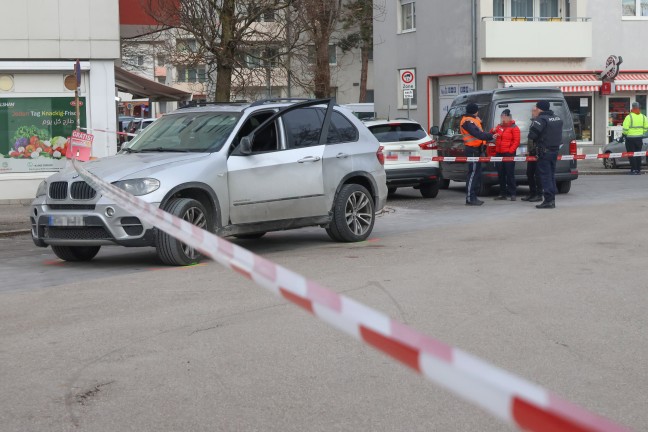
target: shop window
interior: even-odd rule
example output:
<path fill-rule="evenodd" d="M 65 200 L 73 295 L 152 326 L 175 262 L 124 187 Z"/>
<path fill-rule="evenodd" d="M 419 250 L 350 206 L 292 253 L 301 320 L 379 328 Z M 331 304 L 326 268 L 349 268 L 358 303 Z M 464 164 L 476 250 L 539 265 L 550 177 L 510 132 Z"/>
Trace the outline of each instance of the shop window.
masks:
<path fill-rule="evenodd" d="M 593 141 L 592 130 L 592 112 L 593 102 L 591 96 L 565 96 L 568 106 L 568 108 L 571 113 L 574 125 L 574 129 L 577 141 L 584 141 L 589 142 Z"/>
<path fill-rule="evenodd" d="M 640 103 L 641 111 L 644 115 L 646 115 L 647 109 L 647 95 L 636 95 L 636 102 Z"/>
<path fill-rule="evenodd" d="M 625 118 L 630 112 L 630 98 L 626 97 L 617 97 L 615 98 L 609 98 L 608 101 L 609 117 L 608 122 L 609 126 L 622 126 Z"/>

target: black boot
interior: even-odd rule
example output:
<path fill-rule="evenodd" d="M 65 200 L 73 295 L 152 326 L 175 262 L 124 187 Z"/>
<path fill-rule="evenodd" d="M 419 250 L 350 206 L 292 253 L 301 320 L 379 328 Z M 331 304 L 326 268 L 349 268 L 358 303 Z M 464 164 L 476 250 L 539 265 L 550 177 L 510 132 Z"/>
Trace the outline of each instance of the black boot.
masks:
<path fill-rule="evenodd" d="M 555 201 L 545 201 L 539 205 L 536 206 L 536 208 L 541 209 L 554 209 L 555 207 Z"/>
<path fill-rule="evenodd" d="M 531 197 L 528 199 L 528 202 L 539 202 L 543 200 L 543 197 L 540 195 L 536 195 Z"/>
<path fill-rule="evenodd" d="M 530 194 L 526 196 L 521 198 L 522 201 L 529 201 L 532 197 L 536 196 L 534 194 Z"/>

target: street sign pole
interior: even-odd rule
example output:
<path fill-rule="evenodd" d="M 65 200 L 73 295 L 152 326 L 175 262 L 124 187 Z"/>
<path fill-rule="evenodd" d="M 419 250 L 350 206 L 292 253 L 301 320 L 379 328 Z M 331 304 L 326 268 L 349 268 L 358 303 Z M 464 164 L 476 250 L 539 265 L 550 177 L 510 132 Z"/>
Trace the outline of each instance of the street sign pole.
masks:
<path fill-rule="evenodd" d="M 76 131 L 80 131 L 81 127 L 80 126 L 80 106 L 79 100 L 80 86 L 81 76 L 80 65 L 80 61 L 77 59 L 75 66 L 76 83 L 75 94 L 76 121 Z"/>
<path fill-rule="evenodd" d="M 409 97 L 407 100 L 407 118 L 410 119 L 410 104 L 411 100 Z"/>

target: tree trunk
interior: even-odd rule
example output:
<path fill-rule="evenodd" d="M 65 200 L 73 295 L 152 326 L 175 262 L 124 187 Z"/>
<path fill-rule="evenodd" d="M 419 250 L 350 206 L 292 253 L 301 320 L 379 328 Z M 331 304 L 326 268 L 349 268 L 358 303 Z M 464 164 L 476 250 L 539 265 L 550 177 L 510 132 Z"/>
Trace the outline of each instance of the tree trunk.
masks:
<path fill-rule="evenodd" d="M 235 0 L 222 0 L 222 9 L 220 18 L 222 27 L 222 38 L 219 45 L 220 45 L 222 55 L 217 65 L 217 70 L 215 96 L 215 101 L 220 102 L 229 102 L 231 97 L 232 78 L 234 63 L 235 49 L 234 34 L 236 29 L 235 6 Z"/>
<path fill-rule="evenodd" d="M 367 96 L 367 80 L 368 72 L 369 54 L 369 50 L 366 44 L 362 44 L 361 49 L 361 68 L 360 85 L 360 89 L 359 102 L 362 103 L 366 102 Z"/>
<path fill-rule="evenodd" d="M 330 75 L 329 56 L 329 43 L 330 35 L 328 36 L 323 36 L 316 40 L 315 53 L 316 57 L 314 75 L 314 94 L 316 98 L 326 98 L 330 97 L 331 90 L 330 85 L 331 73 Z"/>

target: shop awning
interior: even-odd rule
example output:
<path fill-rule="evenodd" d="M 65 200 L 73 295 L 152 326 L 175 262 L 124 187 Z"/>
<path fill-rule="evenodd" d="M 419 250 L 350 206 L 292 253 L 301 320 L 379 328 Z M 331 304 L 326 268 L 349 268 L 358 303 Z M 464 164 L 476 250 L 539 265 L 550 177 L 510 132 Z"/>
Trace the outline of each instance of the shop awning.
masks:
<path fill-rule="evenodd" d="M 583 92 L 591 92 L 598 91 L 602 83 L 597 76 L 590 74 L 548 74 L 546 75 L 500 75 L 499 79 L 503 82 L 505 87 L 559 87 L 564 93 Z"/>
<path fill-rule="evenodd" d="M 161 84 L 157 82 L 140 76 L 115 66 L 115 79 L 116 87 L 121 91 L 132 94 L 134 99 L 141 98 L 146 98 L 154 102 L 159 102 L 186 101 L 192 99 L 192 94 L 178 89 Z"/>
<path fill-rule="evenodd" d="M 648 73 L 620 73 L 615 79 L 615 83 L 616 91 L 627 91 L 648 90 Z"/>

